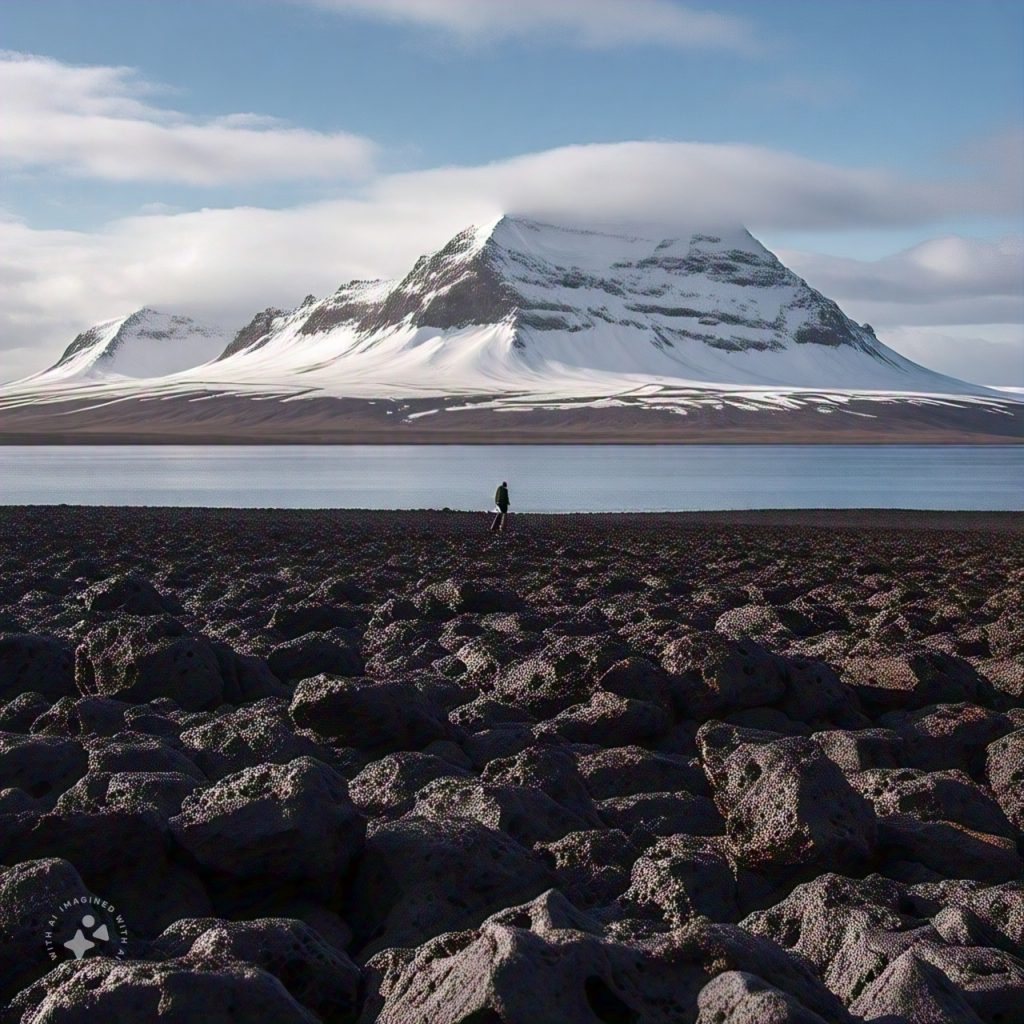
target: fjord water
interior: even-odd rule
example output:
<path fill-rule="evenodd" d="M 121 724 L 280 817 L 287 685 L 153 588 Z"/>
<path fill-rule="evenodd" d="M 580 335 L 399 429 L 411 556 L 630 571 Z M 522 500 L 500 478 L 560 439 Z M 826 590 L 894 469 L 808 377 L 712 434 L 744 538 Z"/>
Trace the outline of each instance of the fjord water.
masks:
<path fill-rule="evenodd" d="M 712 446 L 374 446 L 0 446 L 0 504 L 61 504 L 234 507 L 487 509 L 500 480 L 509 481 L 513 511 L 558 512 L 714 510 L 785 508 L 885 508 L 1010 511 L 1024 509 L 1024 446 Z"/>

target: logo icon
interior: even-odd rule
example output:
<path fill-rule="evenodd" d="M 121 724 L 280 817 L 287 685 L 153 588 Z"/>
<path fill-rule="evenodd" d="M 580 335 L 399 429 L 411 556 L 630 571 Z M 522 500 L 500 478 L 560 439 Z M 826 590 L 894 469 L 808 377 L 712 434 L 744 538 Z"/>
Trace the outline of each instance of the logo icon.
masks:
<path fill-rule="evenodd" d="M 63 901 L 49 919 L 45 936 L 45 944 L 51 960 L 69 959 L 80 960 L 91 955 L 124 958 L 127 950 L 128 938 L 127 927 L 123 917 L 112 904 L 98 897 L 90 895 Z"/>

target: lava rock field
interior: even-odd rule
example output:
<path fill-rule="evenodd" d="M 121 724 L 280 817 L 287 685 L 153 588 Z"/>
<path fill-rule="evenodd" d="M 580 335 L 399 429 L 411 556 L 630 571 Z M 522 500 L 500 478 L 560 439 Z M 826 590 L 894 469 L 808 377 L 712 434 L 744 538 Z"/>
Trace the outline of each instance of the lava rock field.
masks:
<path fill-rule="evenodd" d="M 511 516 L 506 536 L 489 536 L 487 516 L 467 513 L 94 508 L 0 508 L 0 1024 L 263 1022 L 270 1024 L 844 1024 L 1014 1024 L 1024 1015 L 1024 530 L 1013 515 L 886 512 Z"/>

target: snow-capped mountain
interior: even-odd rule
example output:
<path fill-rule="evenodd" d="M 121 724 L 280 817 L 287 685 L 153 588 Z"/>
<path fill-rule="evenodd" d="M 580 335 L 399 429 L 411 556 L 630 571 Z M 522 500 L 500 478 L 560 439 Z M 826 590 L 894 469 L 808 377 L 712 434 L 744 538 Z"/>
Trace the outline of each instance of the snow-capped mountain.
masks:
<path fill-rule="evenodd" d="M 223 350 L 226 340 L 224 331 L 203 326 L 186 317 L 164 313 L 143 307 L 129 315 L 100 323 L 78 335 L 52 367 L 27 379 L 38 384 L 90 380 L 118 377 L 137 378 L 152 378 L 174 373 L 199 365 L 217 357 Z"/>
<path fill-rule="evenodd" d="M 152 436 L 331 440 L 392 439 L 398 431 L 455 441 L 466 430 L 477 439 L 610 440 L 772 436 L 866 435 L 892 441 L 897 421 L 903 436 L 1019 437 L 1024 406 L 1018 397 L 944 376 L 902 357 L 790 270 L 743 228 L 693 232 L 668 238 L 572 229 L 508 216 L 462 231 L 396 281 L 353 281 L 320 301 L 309 295 L 295 310 L 265 309 L 229 340 L 190 321 L 145 310 L 81 334 L 51 370 L 0 389 L 0 436 L 8 420 L 39 427 L 60 408 L 60 437 L 70 425 L 115 436 L 141 431 Z M 837 434 L 818 413 L 836 413 Z"/>
<path fill-rule="evenodd" d="M 296 375 L 335 394 L 556 392 L 591 387 L 608 394 L 649 381 L 747 386 L 829 387 L 884 390 L 974 392 L 978 389 L 919 367 L 880 343 L 869 326 L 855 324 L 831 301 L 807 285 L 743 229 L 662 239 L 575 230 L 502 216 L 497 222 L 463 231 L 435 254 L 421 258 L 401 282 L 353 282 L 319 303 L 310 299 L 290 314 L 268 309 L 241 331 L 206 377 L 223 381 L 275 375 L 279 383 Z"/>

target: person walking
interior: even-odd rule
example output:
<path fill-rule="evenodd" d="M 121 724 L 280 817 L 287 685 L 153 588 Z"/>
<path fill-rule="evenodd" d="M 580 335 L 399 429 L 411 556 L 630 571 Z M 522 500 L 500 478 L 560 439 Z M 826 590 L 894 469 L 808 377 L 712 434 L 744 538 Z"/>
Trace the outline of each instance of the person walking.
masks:
<path fill-rule="evenodd" d="M 491 523 L 490 530 L 492 533 L 497 532 L 504 532 L 509 505 L 509 495 L 507 482 L 503 481 L 496 490 L 494 500 L 497 510 Z"/>

